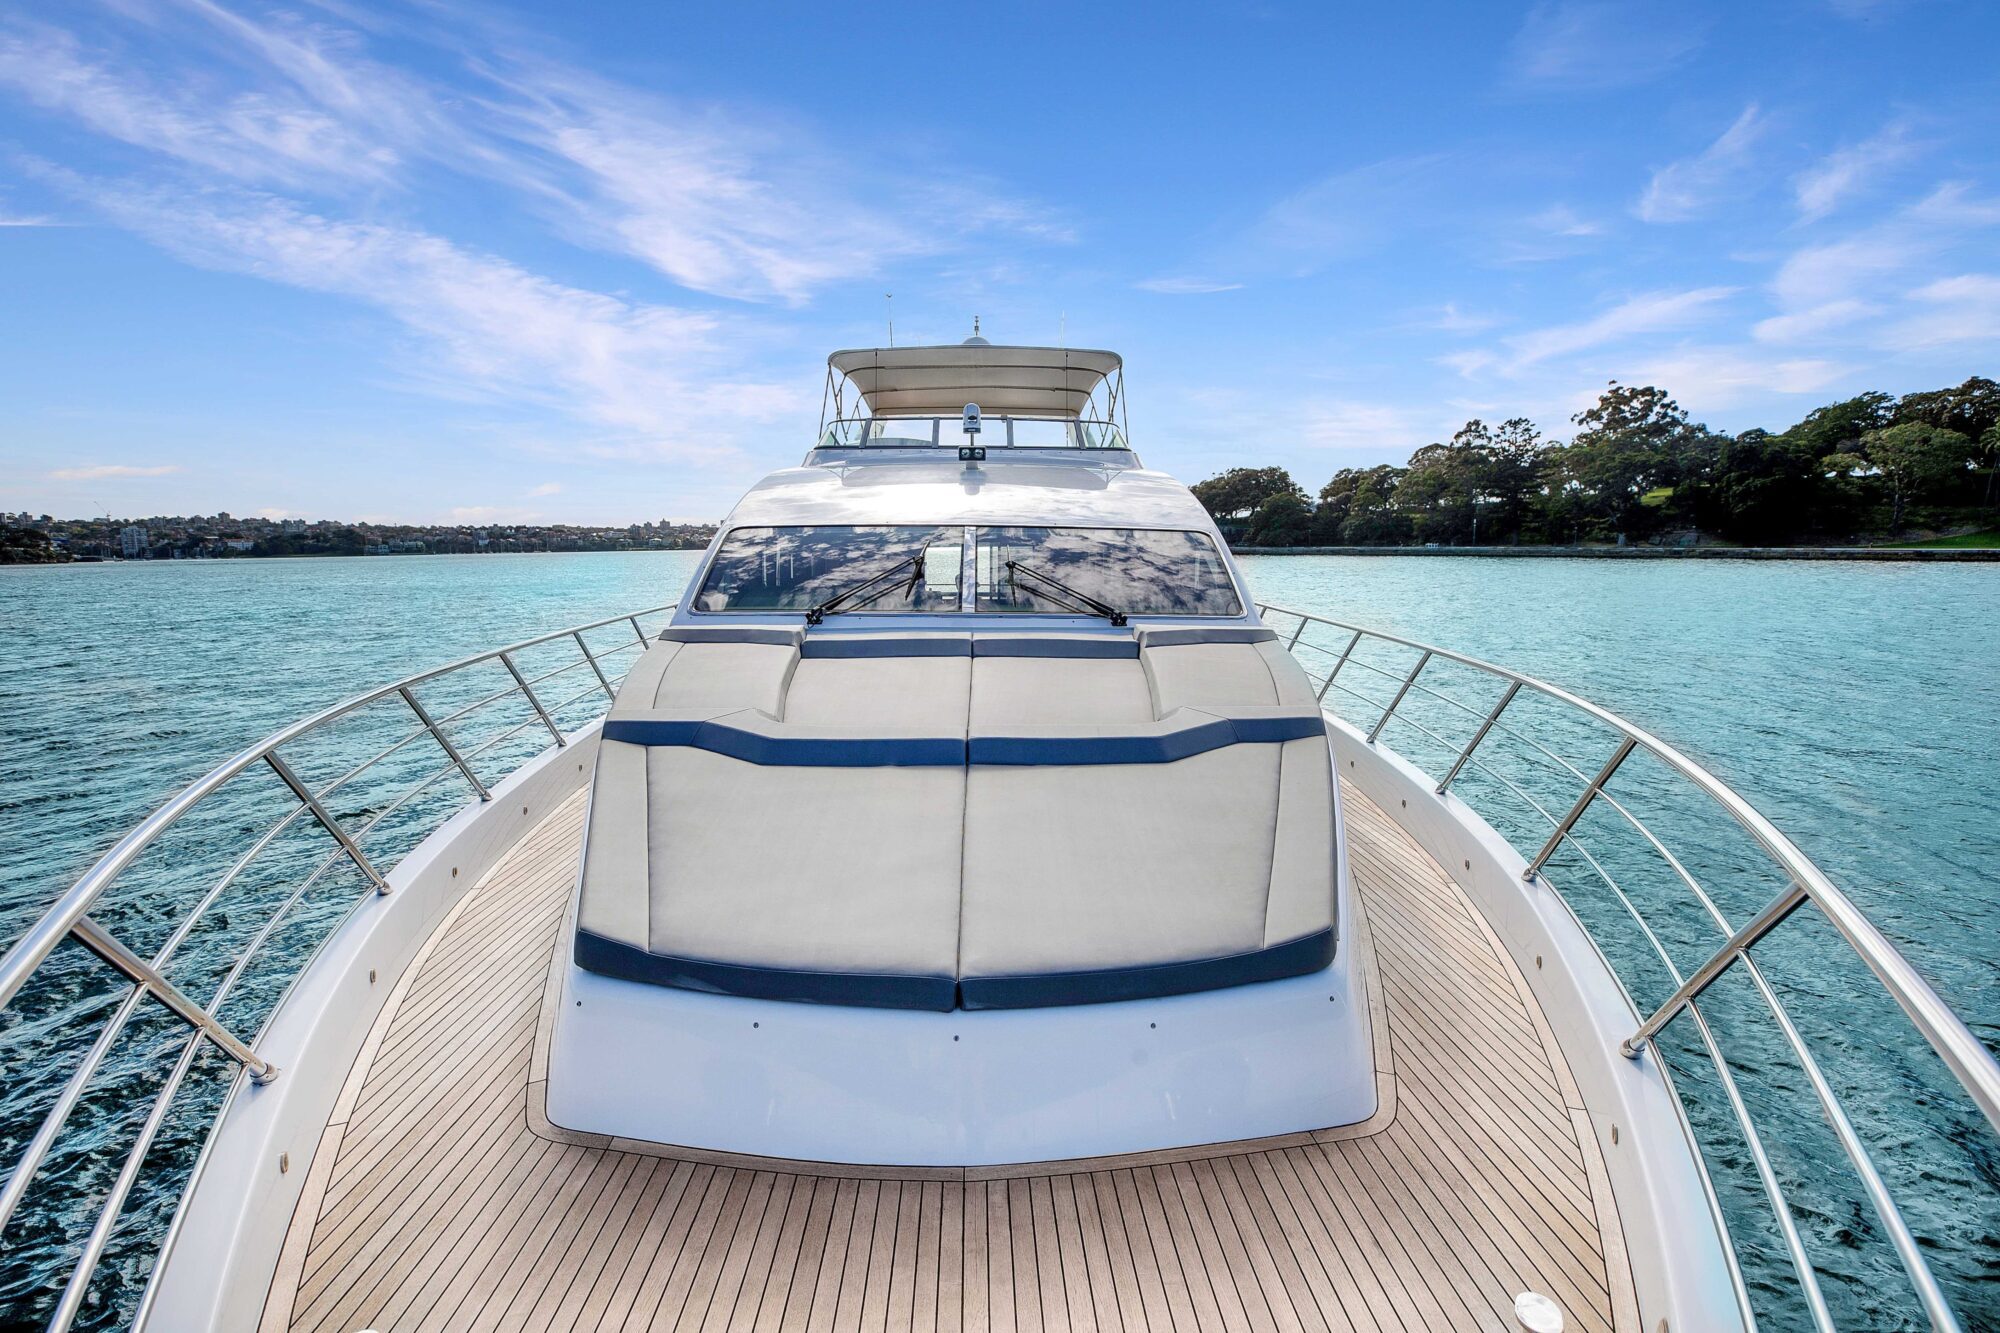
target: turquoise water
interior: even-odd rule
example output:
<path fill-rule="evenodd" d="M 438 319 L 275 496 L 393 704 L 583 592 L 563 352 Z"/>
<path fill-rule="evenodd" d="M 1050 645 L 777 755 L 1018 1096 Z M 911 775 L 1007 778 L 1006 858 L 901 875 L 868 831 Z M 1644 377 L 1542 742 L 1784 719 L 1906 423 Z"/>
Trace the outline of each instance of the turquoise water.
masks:
<path fill-rule="evenodd" d="M 1481 656 L 1569 687 L 1680 745 L 1751 799 L 1865 907 L 1991 1044 L 2000 1044 L 2000 864 L 2000 567 L 1974 566 L 1578 562 L 1266 556 L 1245 561 L 1258 597 Z M 691 552 L 139 564 L 0 570 L 0 927 L 8 941 L 121 833 L 184 783 L 259 736 L 339 698 L 413 670 L 557 628 L 675 599 L 696 558 Z M 1995 1161 L 1911 1051 L 1886 1073 L 1835 1071 L 1866 1105 L 1869 1141 L 1917 1144 L 1902 1156 L 1977 1198 L 1931 1228 L 1971 1261 L 1953 1273 L 1954 1294 L 1991 1302 L 1996 1280 Z M 1799 983 L 1833 1044 L 1865 1014 L 1863 1043 L 1892 1022 L 1857 997 L 1866 981 L 1830 971 Z M 1800 1219 L 1819 1244 L 1854 1249 L 1847 1287 L 1865 1292 L 1882 1260 L 1852 1236 L 1867 1229 L 1837 1196 Z M 0 1249 L 0 1326 L 37 1305 L 41 1237 Z M 0 1071 L 13 1085 L 49 1027 L 10 1012 L 0 1033 Z M 95 1307 L 107 1322 L 144 1277 L 137 1258 L 111 1274 L 125 1285 Z M 172 917 L 172 905 L 141 897 L 123 909 L 131 931 Z M 20 1137 L 0 1114 L 0 1155 Z M 1752 1263 L 1750 1285 L 1762 1299 L 1768 1284 Z M 1745 1205 L 1725 1183 L 1725 1207 Z"/>

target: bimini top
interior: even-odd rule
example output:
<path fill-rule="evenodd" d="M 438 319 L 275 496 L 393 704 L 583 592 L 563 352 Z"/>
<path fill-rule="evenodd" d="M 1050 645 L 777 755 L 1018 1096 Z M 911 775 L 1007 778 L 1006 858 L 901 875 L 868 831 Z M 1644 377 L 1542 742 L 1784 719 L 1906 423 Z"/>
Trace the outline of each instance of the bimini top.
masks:
<path fill-rule="evenodd" d="M 1096 388 L 1123 366 L 1119 354 L 1102 350 L 990 345 L 976 340 L 955 345 L 842 350 L 830 355 L 828 365 L 853 383 L 875 416 L 957 415 L 966 403 L 977 403 L 986 413 L 1079 419 Z"/>

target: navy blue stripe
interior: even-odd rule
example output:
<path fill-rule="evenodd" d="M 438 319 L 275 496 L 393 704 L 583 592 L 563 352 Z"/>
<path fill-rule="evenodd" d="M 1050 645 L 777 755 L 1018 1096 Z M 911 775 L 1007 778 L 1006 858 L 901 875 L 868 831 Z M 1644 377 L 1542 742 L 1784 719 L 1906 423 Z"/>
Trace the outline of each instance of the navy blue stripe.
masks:
<path fill-rule="evenodd" d="M 973 655 L 972 639 L 962 636 L 934 638 L 856 636 L 823 638 L 807 637 L 801 645 L 801 657 L 832 659 L 938 657 L 967 657 Z"/>
<path fill-rule="evenodd" d="M 1271 744 L 1324 735 L 1324 721 L 1319 716 L 1277 716 L 1211 720 L 1159 734 L 1031 737 L 977 736 L 969 740 L 953 737 L 832 737 L 766 734 L 711 721 L 641 718 L 608 719 L 603 725 L 604 740 L 649 746 L 690 747 L 765 766 L 884 767 L 953 767 L 965 765 L 1042 766 L 1167 763 L 1237 744 Z"/>
<path fill-rule="evenodd" d="M 750 643 L 783 646 L 791 646 L 798 641 L 798 630 L 779 626 L 669 626 L 656 637 L 662 642 L 701 643 Z"/>
<path fill-rule="evenodd" d="M 1137 640 L 1126 638 L 1078 638 L 1074 639 L 1019 637 L 980 637 L 973 640 L 973 657 L 986 657 L 1100 659 L 1135 659 L 1140 655 Z"/>
<path fill-rule="evenodd" d="M 1142 999 L 1218 989 L 1312 973 L 1325 967 L 1334 959 L 1335 937 L 1330 928 L 1296 940 L 1251 952 L 1220 958 L 1081 972 L 962 978 L 958 984 L 959 1007 L 976 1010 L 1063 1006 Z"/>
<path fill-rule="evenodd" d="M 1273 743 L 1324 735 L 1324 721 L 1318 716 L 1281 716 L 1240 719 L 1217 719 L 1165 733 L 1144 735 L 1061 736 L 1033 737 L 976 736 L 967 741 L 969 762 L 976 765 L 1042 766 L 1152 763 L 1171 762 L 1239 743 Z"/>
<path fill-rule="evenodd" d="M 1267 627 L 1203 627 L 1148 629 L 1143 632 L 1142 643 L 1147 647 L 1180 646 L 1194 644 L 1274 642 L 1278 639 L 1277 633 Z"/>
<path fill-rule="evenodd" d="M 739 965 L 659 955 L 622 942 L 607 939 L 578 928 L 572 957 L 580 968 L 606 976 L 717 995 L 796 1002 L 945 1012 L 955 1007 L 956 987 L 952 977 L 816 971 Z"/>
<path fill-rule="evenodd" d="M 965 763 L 965 742 L 959 737 L 919 738 L 773 736 L 707 721 L 629 718 L 607 720 L 603 726 L 603 739 L 641 745 L 691 747 L 756 764 L 771 766 L 877 767 L 959 767 Z"/>

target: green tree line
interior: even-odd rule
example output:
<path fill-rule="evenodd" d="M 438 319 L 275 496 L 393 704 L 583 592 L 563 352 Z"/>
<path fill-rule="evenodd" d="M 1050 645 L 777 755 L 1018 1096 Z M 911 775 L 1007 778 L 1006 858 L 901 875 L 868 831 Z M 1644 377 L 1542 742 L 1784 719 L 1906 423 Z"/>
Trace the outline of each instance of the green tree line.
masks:
<path fill-rule="evenodd" d="M 1250 546 L 1580 544 L 1717 538 L 1749 546 L 1839 541 L 1924 528 L 1994 525 L 2000 497 L 2000 384 L 1975 376 L 1955 387 L 1901 396 L 1872 392 L 1820 407 L 1783 432 L 1751 429 L 1731 436 L 1696 422 L 1662 389 L 1611 384 L 1592 407 L 1572 417 L 1577 429 L 1567 442 L 1544 438 L 1530 420 L 1468 421 L 1449 441 L 1424 445 L 1405 464 L 1341 469 L 1313 497 L 1281 467 L 1234 468 L 1191 488 L 1234 543 Z"/>

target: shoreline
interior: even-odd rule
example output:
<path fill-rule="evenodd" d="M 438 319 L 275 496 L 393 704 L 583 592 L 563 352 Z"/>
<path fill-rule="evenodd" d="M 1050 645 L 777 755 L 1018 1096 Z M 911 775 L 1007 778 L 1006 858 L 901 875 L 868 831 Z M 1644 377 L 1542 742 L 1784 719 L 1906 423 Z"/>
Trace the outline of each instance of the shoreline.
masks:
<path fill-rule="evenodd" d="M 2000 548 L 1848 547 L 1737 547 L 1709 546 L 1678 548 L 1661 547 L 1503 546 L 1333 546 L 1271 547 L 1231 546 L 1232 554 L 1256 556 L 1393 556 L 1549 559 L 1676 560 L 1699 559 L 1759 561 L 1858 561 L 2000 563 Z"/>

